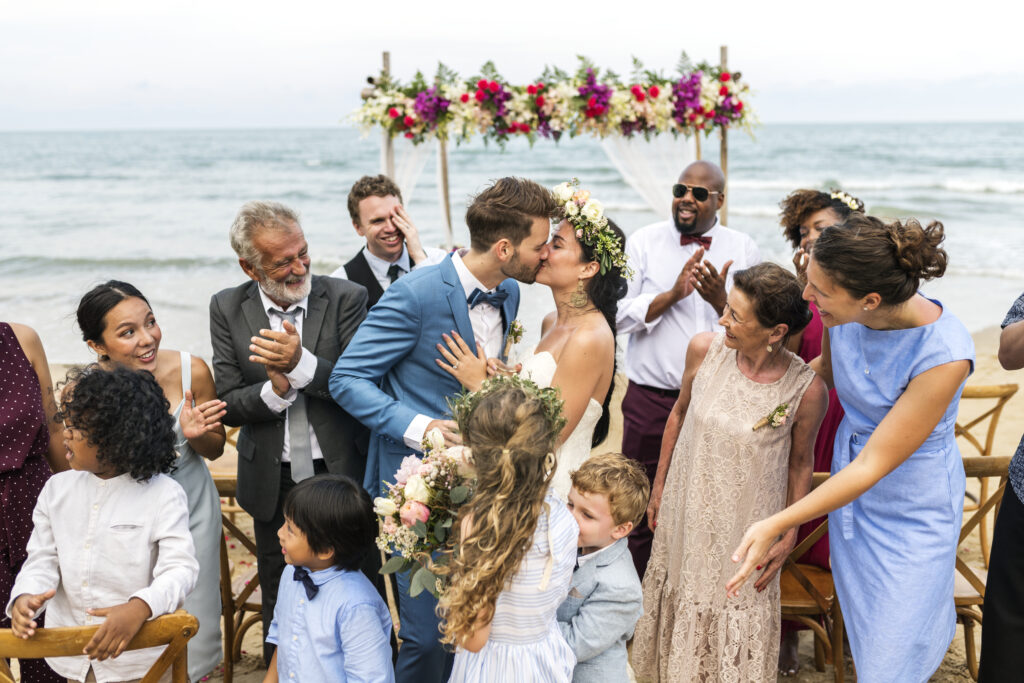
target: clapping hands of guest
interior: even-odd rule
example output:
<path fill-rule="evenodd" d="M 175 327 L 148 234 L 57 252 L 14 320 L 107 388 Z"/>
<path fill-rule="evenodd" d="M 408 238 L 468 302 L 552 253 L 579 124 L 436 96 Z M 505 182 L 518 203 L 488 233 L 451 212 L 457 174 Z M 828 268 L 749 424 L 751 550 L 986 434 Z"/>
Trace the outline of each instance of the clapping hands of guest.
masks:
<path fill-rule="evenodd" d="M 693 280 L 693 286 L 697 293 L 713 307 L 718 315 L 722 315 L 727 300 L 726 283 L 727 274 L 734 261 L 730 260 L 725 263 L 720 273 L 710 262 L 703 261 L 695 265 Z"/>
<path fill-rule="evenodd" d="M 205 402 L 199 405 L 195 405 L 194 397 L 191 390 L 185 391 L 184 403 L 179 420 L 184 437 L 189 440 L 195 439 L 221 426 L 221 420 L 226 413 L 226 402 L 216 399 Z"/>
<path fill-rule="evenodd" d="M 283 331 L 278 332 L 270 329 L 261 329 L 258 336 L 251 337 L 251 343 L 248 349 L 254 354 L 249 356 L 249 361 L 267 366 L 268 370 L 272 369 L 282 373 L 290 372 L 297 366 L 302 354 L 301 338 L 293 324 L 285 319 L 283 323 Z"/>
<path fill-rule="evenodd" d="M 398 204 L 392 209 L 391 216 L 392 224 L 401 232 L 405 239 L 406 245 L 410 258 L 415 265 L 428 258 L 422 246 L 418 230 L 407 213 L 402 205 Z"/>

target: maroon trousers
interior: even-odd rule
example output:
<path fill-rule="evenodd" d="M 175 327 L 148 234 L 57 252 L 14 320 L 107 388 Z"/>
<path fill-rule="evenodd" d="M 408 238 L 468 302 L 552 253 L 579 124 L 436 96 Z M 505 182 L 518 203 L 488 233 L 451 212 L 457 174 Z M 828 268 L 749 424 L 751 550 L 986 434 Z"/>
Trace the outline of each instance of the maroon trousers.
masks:
<path fill-rule="evenodd" d="M 654 480 L 660 455 L 662 438 L 668 417 L 678 397 L 678 391 L 668 391 L 640 385 L 630 381 L 622 403 L 623 422 L 623 453 L 643 466 L 652 485 Z M 653 532 L 648 528 L 646 515 L 629 536 L 628 543 L 638 575 L 642 580 L 650 557 L 653 537 Z"/>

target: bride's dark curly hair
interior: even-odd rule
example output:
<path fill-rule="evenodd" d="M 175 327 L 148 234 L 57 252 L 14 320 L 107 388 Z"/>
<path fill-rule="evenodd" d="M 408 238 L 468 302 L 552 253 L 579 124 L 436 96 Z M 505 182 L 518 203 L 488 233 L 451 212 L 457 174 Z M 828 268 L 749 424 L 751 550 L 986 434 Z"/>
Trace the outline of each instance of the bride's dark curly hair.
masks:
<path fill-rule="evenodd" d="M 616 335 L 616 318 L 618 301 L 625 296 L 628 284 L 619 267 L 612 266 L 603 275 L 599 272 L 589 279 L 586 291 L 593 304 L 604 316 L 613 334 Z M 607 437 L 609 431 L 610 417 L 609 407 L 615 385 L 615 375 L 617 371 L 617 359 L 613 358 L 613 371 L 612 380 L 602 407 L 602 415 L 595 427 L 591 446 L 600 445 Z M 592 247 L 578 239 L 581 249 L 581 262 L 599 261 Z M 609 218 L 607 229 L 614 233 L 618 239 L 620 248 L 625 252 L 626 237 L 622 230 Z"/>

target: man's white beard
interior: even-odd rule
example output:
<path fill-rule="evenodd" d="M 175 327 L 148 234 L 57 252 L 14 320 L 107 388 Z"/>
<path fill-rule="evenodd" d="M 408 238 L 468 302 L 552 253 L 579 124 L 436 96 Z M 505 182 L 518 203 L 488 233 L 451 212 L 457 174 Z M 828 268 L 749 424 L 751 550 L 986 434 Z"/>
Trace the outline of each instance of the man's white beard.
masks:
<path fill-rule="evenodd" d="M 299 279 L 290 277 L 285 283 L 278 282 L 267 277 L 265 273 L 260 273 L 262 277 L 260 281 L 260 285 L 263 290 L 271 299 L 288 304 L 289 306 L 297 303 L 309 295 L 311 288 L 311 274 L 308 270 L 305 275 L 301 278 L 303 284 L 298 290 L 287 287 L 288 282 L 294 284 Z"/>

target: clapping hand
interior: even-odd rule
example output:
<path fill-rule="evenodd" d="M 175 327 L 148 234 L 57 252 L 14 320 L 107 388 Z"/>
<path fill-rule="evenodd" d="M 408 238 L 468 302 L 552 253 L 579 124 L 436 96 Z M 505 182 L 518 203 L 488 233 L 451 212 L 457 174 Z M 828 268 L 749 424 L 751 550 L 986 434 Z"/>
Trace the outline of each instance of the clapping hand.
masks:
<path fill-rule="evenodd" d="M 806 252 L 803 247 L 797 247 L 797 251 L 793 253 L 793 266 L 796 270 L 796 276 L 802 285 L 807 285 L 807 264 L 811 259 L 811 255 Z"/>
<path fill-rule="evenodd" d="M 469 391 L 476 391 L 488 377 L 488 360 L 482 346 L 477 342 L 477 351 L 475 355 L 460 335 L 453 330 L 450 336 L 446 334 L 442 336 L 448 348 L 439 343 L 436 346 L 446 362 L 439 359 L 435 359 L 436 364 L 454 377 Z"/>
<path fill-rule="evenodd" d="M 700 296 L 713 306 L 717 313 L 721 315 L 727 302 L 726 283 L 727 273 L 734 261 L 730 260 L 725 263 L 720 273 L 710 262 L 702 262 L 696 266 L 694 273 L 694 287 Z"/>
<path fill-rule="evenodd" d="M 82 651 L 91 659 L 102 661 L 108 658 L 116 658 L 122 653 L 152 613 L 148 604 L 137 596 L 125 603 L 111 607 L 86 610 L 90 616 L 107 617 L 103 623 Z"/>
<path fill-rule="evenodd" d="M 250 361 L 272 368 L 282 373 L 286 373 L 292 371 L 298 363 L 302 354 L 301 339 L 294 325 L 286 319 L 283 323 L 283 331 L 279 332 L 268 329 L 261 329 L 258 336 L 251 337 L 251 344 L 249 349 L 254 355 L 249 356 Z"/>
<path fill-rule="evenodd" d="M 705 251 L 703 247 L 698 247 L 692 256 L 687 260 L 676 279 L 672 288 L 676 301 L 681 300 L 692 294 L 695 288 L 695 273 L 704 255 Z"/>
<path fill-rule="evenodd" d="M 50 599 L 54 597 L 56 591 L 52 589 L 40 594 L 23 594 L 17 597 L 11 608 L 12 630 L 15 635 L 23 639 L 27 639 L 33 636 L 37 627 L 35 615 L 44 605 Z"/>
<path fill-rule="evenodd" d="M 194 396 L 190 390 L 185 392 L 184 403 L 179 420 L 184 437 L 189 440 L 197 438 L 221 426 L 221 420 L 226 413 L 226 403 L 218 399 L 211 400 L 199 405 L 194 405 Z"/>

